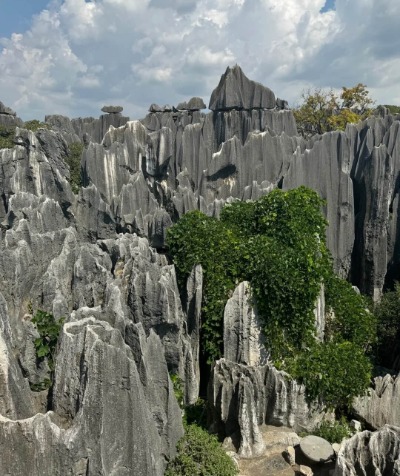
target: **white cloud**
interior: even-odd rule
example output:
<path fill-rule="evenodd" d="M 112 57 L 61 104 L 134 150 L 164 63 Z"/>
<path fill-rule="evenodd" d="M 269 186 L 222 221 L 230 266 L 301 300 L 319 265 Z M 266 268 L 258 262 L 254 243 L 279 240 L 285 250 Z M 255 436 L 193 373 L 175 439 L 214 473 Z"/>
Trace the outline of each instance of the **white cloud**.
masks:
<path fill-rule="evenodd" d="M 400 80 L 400 36 L 397 31 L 400 20 L 400 3 L 396 0 L 336 0 L 336 10 L 320 14 L 325 0 L 178 0 L 65 0 L 56 2 L 32 20 L 30 31 L 0 41 L 0 80 L 1 100 L 15 109 L 24 117 L 55 112 L 70 115 L 97 115 L 103 102 L 121 104 L 131 117 L 142 117 L 151 102 L 174 104 L 195 95 L 203 96 L 206 101 L 228 65 L 239 63 L 248 76 L 272 88 L 278 96 L 294 101 L 305 86 L 338 87 L 364 81 L 379 102 L 400 102 L 398 85 Z"/>

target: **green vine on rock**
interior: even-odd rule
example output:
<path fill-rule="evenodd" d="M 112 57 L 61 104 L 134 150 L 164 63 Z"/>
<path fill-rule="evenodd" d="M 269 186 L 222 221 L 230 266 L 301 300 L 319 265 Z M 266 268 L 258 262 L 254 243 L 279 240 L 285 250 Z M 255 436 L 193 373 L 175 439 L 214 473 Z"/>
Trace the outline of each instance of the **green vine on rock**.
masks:
<path fill-rule="evenodd" d="M 267 347 L 275 364 L 306 385 L 307 394 L 310 399 L 316 398 L 329 407 L 347 407 L 353 397 L 362 393 L 368 385 L 372 373 L 368 355 L 375 338 L 376 326 L 374 315 L 366 310 L 366 302 L 347 282 L 334 275 L 331 256 L 327 248 L 325 236 L 327 223 L 320 210 L 327 204 L 315 192 L 304 187 L 288 191 L 276 190 L 254 202 L 234 202 L 224 207 L 219 219 L 209 217 L 198 211 L 188 213 L 168 230 L 167 241 L 170 255 L 176 267 L 179 286 L 183 294 L 189 273 L 197 263 L 203 267 L 202 348 L 210 364 L 223 355 L 223 316 L 226 303 L 238 283 L 245 280 L 250 282 L 253 296 L 264 331 Z M 326 336 L 324 342 L 317 342 L 314 308 L 321 289 L 325 289 L 327 316 Z"/>
<path fill-rule="evenodd" d="M 31 389 L 35 391 L 40 391 L 49 388 L 52 384 L 52 377 L 55 367 L 55 356 L 58 339 L 65 319 L 63 318 L 56 320 L 53 315 L 42 310 L 37 310 L 32 320 L 40 336 L 34 340 L 36 355 L 39 362 L 46 359 L 50 372 L 49 378 L 44 379 L 44 381 L 37 384 L 31 384 Z"/>

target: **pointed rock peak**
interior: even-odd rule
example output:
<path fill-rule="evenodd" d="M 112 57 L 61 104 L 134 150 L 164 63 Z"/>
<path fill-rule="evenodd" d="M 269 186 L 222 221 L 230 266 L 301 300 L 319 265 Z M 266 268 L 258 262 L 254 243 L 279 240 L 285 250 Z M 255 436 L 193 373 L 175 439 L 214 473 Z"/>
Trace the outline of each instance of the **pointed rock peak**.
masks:
<path fill-rule="evenodd" d="M 239 65 L 235 65 L 233 68 L 228 67 L 226 71 L 221 77 L 221 79 L 217 87 L 213 92 L 210 100 L 209 109 L 215 111 L 219 110 L 242 109 L 250 110 L 251 109 L 274 109 L 276 106 L 276 101 L 274 93 L 268 88 L 246 77 Z"/>
<path fill-rule="evenodd" d="M 16 112 L 15 112 L 10 108 L 6 106 L 0 101 L 0 114 L 8 115 L 12 116 L 16 116 Z"/>

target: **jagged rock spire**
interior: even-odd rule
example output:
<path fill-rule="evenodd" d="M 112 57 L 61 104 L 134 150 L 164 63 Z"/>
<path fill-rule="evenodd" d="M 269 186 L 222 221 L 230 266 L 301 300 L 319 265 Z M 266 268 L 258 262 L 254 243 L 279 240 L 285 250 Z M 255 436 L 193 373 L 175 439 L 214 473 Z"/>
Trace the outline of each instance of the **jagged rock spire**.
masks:
<path fill-rule="evenodd" d="M 229 67 L 222 76 L 217 88 L 212 93 L 209 105 L 209 110 L 215 110 L 246 109 L 246 110 L 255 109 L 274 109 L 276 106 L 276 101 L 274 93 L 268 88 L 258 83 L 247 78 L 240 67 L 236 64 L 233 68 Z"/>

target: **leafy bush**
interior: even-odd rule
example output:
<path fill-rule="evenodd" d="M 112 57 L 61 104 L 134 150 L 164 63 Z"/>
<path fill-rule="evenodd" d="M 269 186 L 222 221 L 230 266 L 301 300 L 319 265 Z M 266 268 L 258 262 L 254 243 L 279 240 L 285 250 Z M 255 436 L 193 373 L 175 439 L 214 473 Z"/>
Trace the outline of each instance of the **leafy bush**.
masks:
<path fill-rule="evenodd" d="M 206 431 L 196 425 L 185 425 L 185 434 L 178 443 L 177 448 L 178 453 L 174 460 L 170 462 L 165 472 L 165 476 L 233 476 L 239 474 L 233 461 L 225 452 L 215 436 L 211 435 Z"/>
<path fill-rule="evenodd" d="M 83 144 L 79 142 L 75 142 L 70 144 L 68 150 L 68 154 L 66 160 L 70 170 L 70 182 L 73 193 L 78 193 L 82 185 L 81 160 L 83 149 Z"/>
<path fill-rule="evenodd" d="M 40 129 L 44 129 L 42 128 L 49 129 L 50 129 L 50 126 L 48 124 L 35 119 L 33 120 L 32 120 L 24 122 L 23 128 L 29 130 L 33 132 L 37 132 Z"/>
<path fill-rule="evenodd" d="M 313 434 L 320 437 L 325 439 L 331 443 L 341 443 L 343 439 L 351 437 L 353 433 L 346 419 L 343 417 L 338 421 L 336 420 L 332 422 L 328 421 L 322 421 L 318 428 L 314 429 L 312 433 Z"/>
<path fill-rule="evenodd" d="M 11 126 L 8 127 L 0 125 L 0 149 L 9 148 L 15 147 L 14 146 L 15 127 L 11 127 Z"/>
<path fill-rule="evenodd" d="M 355 292 L 350 283 L 341 279 L 337 275 L 330 274 L 325 280 L 325 287 L 326 307 L 333 312 L 327 314 L 326 331 L 326 338 L 333 340 L 343 340 L 355 343 L 366 351 L 370 350 L 376 341 L 377 323 L 375 315 L 368 310 L 367 302 L 363 296 Z"/>
<path fill-rule="evenodd" d="M 360 347 L 353 343 L 345 341 L 340 343 L 336 342 L 316 343 L 310 348 L 305 349 L 287 360 L 287 370 L 291 376 L 302 382 L 306 388 L 306 395 L 309 401 L 318 400 L 329 408 L 344 411 L 351 405 L 353 397 L 364 393 L 370 382 L 372 366 L 368 358 Z"/>
<path fill-rule="evenodd" d="M 183 408 L 184 402 L 184 388 L 182 380 L 178 374 L 170 374 L 170 378 L 173 385 L 173 388 L 176 399 L 180 407 Z"/>
<path fill-rule="evenodd" d="M 52 376 L 55 366 L 55 353 L 60 331 L 64 322 L 64 317 L 56 321 L 53 315 L 42 310 L 37 310 L 37 311 L 32 319 L 32 322 L 38 330 L 39 336 L 34 342 L 37 358 L 40 362 L 46 359 L 50 370 L 49 378 L 44 379 L 44 381 L 38 384 L 31 384 L 31 389 L 34 391 L 40 391 L 50 387 L 52 384 Z"/>

